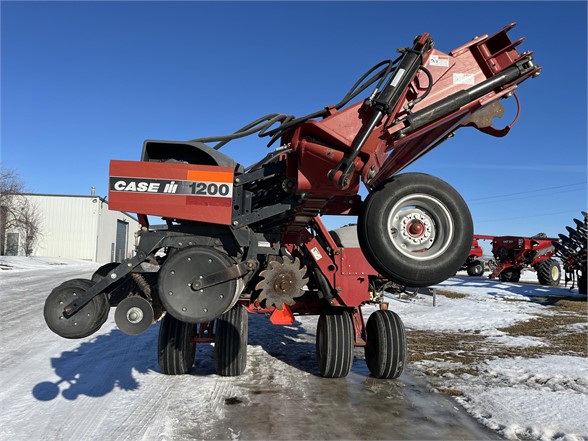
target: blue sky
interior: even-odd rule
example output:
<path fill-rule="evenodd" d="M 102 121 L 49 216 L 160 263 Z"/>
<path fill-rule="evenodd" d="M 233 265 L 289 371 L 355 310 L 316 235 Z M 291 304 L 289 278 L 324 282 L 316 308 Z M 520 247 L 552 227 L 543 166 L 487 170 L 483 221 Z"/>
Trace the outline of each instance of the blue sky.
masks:
<path fill-rule="evenodd" d="M 267 113 L 285 113 L 302 116 L 339 101 L 362 74 L 381 60 L 397 58 L 396 48 L 410 46 L 415 35 L 430 32 L 436 48 L 446 53 L 479 35 L 495 33 L 513 21 L 518 24 L 509 34 L 512 39 L 527 37 L 520 50 L 534 50 L 536 63 L 544 67 L 540 77 L 523 82 L 518 91 L 522 106 L 520 119 L 506 138 L 494 138 L 469 128 L 459 130 L 456 136 L 405 170 L 432 174 L 446 180 L 460 192 L 470 207 L 477 234 L 506 235 L 532 235 L 542 231 L 554 237 L 587 210 L 587 72 L 587 2 L 176 2 L 1 2 L 1 160 L 4 167 L 16 170 L 31 193 L 88 194 L 93 185 L 99 195 L 107 196 L 108 166 L 110 159 L 139 160 L 144 139 L 185 140 L 200 137 L 228 134 Z M 250 137 L 228 144 L 222 151 L 247 166 L 267 154 L 267 138 Z M 506 100 L 507 113 L 497 126 L 509 124 L 515 112 L 514 100 Z M 339 217 L 326 219 L 330 227 L 346 224 L 354 219 Z"/>

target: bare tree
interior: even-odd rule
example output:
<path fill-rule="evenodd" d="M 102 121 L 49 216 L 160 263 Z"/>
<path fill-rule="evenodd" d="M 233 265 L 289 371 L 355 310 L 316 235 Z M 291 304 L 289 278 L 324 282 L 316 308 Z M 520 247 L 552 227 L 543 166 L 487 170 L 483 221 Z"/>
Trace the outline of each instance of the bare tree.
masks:
<path fill-rule="evenodd" d="M 21 234 L 21 244 L 26 256 L 30 256 L 33 252 L 41 236 L 41 215 L 37 206 L 29 200 L 24 197 L 21 201 L 21 205 L 19 211 L 19 216 L 17 229 Z"/>
<path fill-rule="evenodd" d="M 14 222 L 17 217 L 17 208 L 19 204 L 19 200 L 24 190 L 24 184 L 15 171 L 10 169 L 7 169 L 0 163 L 0 207 L 3 207 L 3 221 L 6 228 L 14 227 Z"/>
<path fill-rule="evenodd" d="M 12 231 L 18 232 L 21 237 L 21 244 L 27 256 L 33 253 L 34 247 L 40 238 L 41 226 L 41 216 L 38 208 L 29 201 L 23 194 L 25 188 L 25 184 L 14 170 L 6 169 L 0 162 L 0 254 L 4 254 L 6 243 L 6 233 Z"/>

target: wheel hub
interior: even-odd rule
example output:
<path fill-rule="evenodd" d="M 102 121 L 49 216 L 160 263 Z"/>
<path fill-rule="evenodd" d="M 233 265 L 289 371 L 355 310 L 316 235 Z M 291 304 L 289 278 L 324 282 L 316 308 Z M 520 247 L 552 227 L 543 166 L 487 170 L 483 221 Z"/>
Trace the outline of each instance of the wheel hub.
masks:
<path fill-rule="evenodd" d="M 434 223 L 430 217 L 423 211 L 419 209 L 413 209 L 399 213 L 393 218 L 391 231 L 396 237 L 398 245 L 402 248 L 408 251 L 415 252 L 429 247 L 434 242 L 435 234 L 435 230 Z"/>
<path fill-rule="evenodd" d="M 399 200 L 392 208 L 389 213 L 387 226 L 391 243 L 399 252 L 412 259 L 421 261 L 434 259 L 446 251 L 453 239 L 455 233 L 454 221 L 446 206 L 438 199 L 430 195 L 417 193 L 407 196 Z"/>
<path fill-rule="evenodd" d="M 119 329 L 124 333 L 130 335 L 138 335 L 146 331 L 155 321 L 153 308 L 150 302 L 146 299 L 137 295 L 125 298 L 121 301 L 116 308 L 115 313 L 115 321 Z"/>
<path fill-rule="evenodd" d="M 141 309 L 135 307 L 130 309 L 127 313 L 127 320 L 131 323 L 135 324 L 140 322 L 141 321 L 143 317 L 143 313 Z"/>

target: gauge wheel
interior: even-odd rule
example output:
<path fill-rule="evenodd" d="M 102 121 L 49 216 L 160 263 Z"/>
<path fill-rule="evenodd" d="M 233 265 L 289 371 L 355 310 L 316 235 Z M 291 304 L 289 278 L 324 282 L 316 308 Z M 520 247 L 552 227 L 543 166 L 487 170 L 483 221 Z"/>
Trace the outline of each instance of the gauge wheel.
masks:
<path fill-rule="evenodd" d="M 82 296 L 94 285 L 93 281 L 85 279 L 73 279 L 65 282 L 53 289 L 45 301 L 44 310 L 44 317 L 47 324 L 52 331 L 63 338 L 74 339 L 84 338 L 97 332 L 106 321 L 110 310 L 106 294 L 101 293 L 94 297 L 69 318 L 64 315 L 64 308 L 69 304 L 74 302 Z"/>

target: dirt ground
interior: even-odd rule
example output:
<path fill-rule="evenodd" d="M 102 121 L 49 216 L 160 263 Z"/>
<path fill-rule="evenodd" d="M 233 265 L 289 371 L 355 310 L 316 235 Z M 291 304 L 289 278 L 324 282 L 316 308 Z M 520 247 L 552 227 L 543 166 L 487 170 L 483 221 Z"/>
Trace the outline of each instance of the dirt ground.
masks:
<path fill-rule="evenodd" d="M 523 347 L 511 347 L 491 342 L 477 332 L 464 332 L 458 333 L 415 330 L 407 330 L 410 363 L 424 361 L 449 362 L 447 363 L 437 363 L 435 369 L 424 372 L 429 376 L 439 378 L 447 374 L 459 375 L 465 373 L 476 376 L 477 372 L 477 365 L 490 358 L 511 358 L 515 356 L 527 358 L 540 357 L 546 355 L 570 355 L 588 357 L 588 335 L 584 333 L 579 334 L 570 330 L 570 325 L 588 322 L 588 311 L 586 301 L 559 300 L 552 305 L 545 305 L 545 313 L 539 317 L 507 327 L 498 330 L 512 336 L 538 338 L 548 344 Z M 437 289 L 437 295 L 453 298 L 461 298 L 466 295 Z M 458 391 L 441 389 L 440 391 L 452 395 L 458 395 Z"/>

